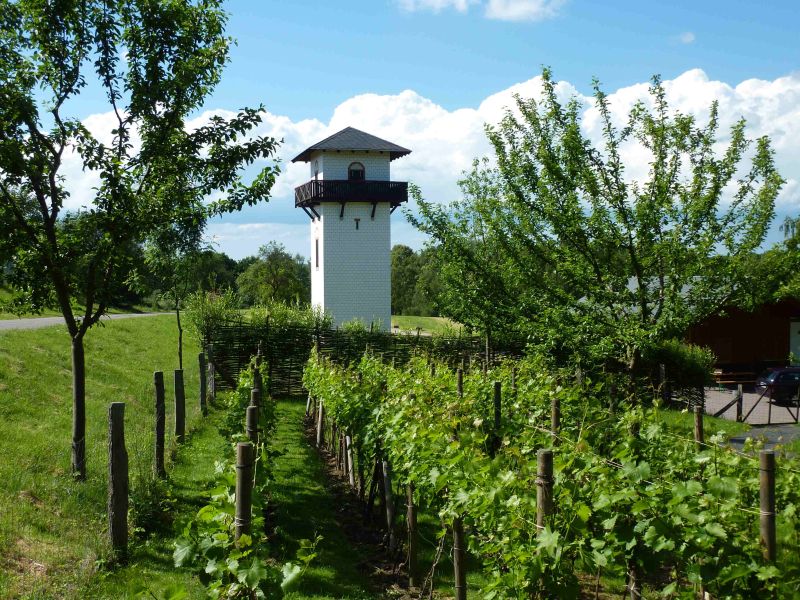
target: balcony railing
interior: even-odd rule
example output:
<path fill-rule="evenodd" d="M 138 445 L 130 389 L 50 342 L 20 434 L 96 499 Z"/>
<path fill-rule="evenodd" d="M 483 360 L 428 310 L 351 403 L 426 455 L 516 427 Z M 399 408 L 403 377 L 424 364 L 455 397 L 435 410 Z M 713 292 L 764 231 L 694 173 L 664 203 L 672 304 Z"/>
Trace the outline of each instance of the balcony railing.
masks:
<path fill-rule="evenodd" d="M 389 202 L 393 208 L 408 200 L 408 182 L 380 181 L 320 180 L 313 180 L 295 188 L 295 207 L 307 207 L 323 202 Z"/>

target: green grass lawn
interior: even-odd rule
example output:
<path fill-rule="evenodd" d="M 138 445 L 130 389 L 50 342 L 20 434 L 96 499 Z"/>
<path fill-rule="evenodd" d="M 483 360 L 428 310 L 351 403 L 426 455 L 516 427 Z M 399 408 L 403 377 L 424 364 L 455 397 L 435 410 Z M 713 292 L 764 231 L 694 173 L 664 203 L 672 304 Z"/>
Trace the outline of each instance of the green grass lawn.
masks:
<path fill-rule="evenodd" d="M 36 330 L 0 332 L 0 457 L 0 570 L 0 597 L 83 598 L 85 587 L 96 578 L 97 561 L 109 556 L 106 535 L 107 441 L 107 410 L 110 402 L 125 401 L 126 442 L 129 454 L 132 493 L 136 494 L 138 482 L 143 481 L 151 466 L 153 409 L 152 372 L 163 369 L 166 383 L 168 446 L 171 442 L 172 404 L 172 370 L 177 367 L 177 334 L 172 316 L 110 322 L 89 332 L 85 341 L 87 370 L 87 482 L 78 484 L 70 476 L 71 396 L 70 343 L 67 335 L 60 326 Z M 188 427 L 196 427 L 199 418 L 197 347 L 186 335 L 184 346 Z"/>
<path fill-rule="evenodd" d="M 459 325 L 453 321 L 445 317 L 429 317 L 398 315 L 393 315 L 391 319 L 393 329 L 396 325 L 402 331 L 407 331 L 416 332 L 417 328 L 421 329 L 422 333 L 432 334 L 449 332 L 458 333 Z"/>
<path fill-rule="evenodd" d="M 694 430 L 694 414 L 688 411 L 684 411 L 667 409 L 661 409 L 659 414 L 664 423 L 677 433 L 684 434 L 693 440 Z M 709 437 L 714 434 L 719 432 L 723 432 L 729 437 L 743 433 L 749 430 L 750 426 L 747 424 L 715 417 L 705 414 L 703 420 L 705 437 Z"/>

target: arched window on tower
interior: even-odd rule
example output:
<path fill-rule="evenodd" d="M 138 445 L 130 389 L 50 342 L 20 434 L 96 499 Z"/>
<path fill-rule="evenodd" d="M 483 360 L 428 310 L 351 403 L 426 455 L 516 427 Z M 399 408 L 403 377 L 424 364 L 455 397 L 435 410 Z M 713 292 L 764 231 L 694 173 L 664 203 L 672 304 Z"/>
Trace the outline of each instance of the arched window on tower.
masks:
<path fill-rule="evenodd" d="M 365 180 L 365 170 L 363 164 L 359 162 L 354 162 L 349 165 L 348 170 L 348 180 L 353 181 L 361 181 Z"/>

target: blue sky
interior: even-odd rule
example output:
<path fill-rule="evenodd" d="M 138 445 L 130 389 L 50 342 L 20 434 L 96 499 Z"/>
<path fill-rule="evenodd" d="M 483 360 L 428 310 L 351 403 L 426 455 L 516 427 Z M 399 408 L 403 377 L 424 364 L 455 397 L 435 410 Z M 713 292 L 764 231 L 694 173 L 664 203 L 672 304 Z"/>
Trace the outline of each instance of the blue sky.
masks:
<path fill-rule="evenodd" d="M 770 134 L 776 142 L 777 163 L 788 183 L 778 203 L 779 215 L 800 213 L 800 47 L 797 34 L 798 10 L 796 2 L 671 1 L 667 2 L 592 2 L 585 0 L 380 0 L 369 2 L 265 2 L 233 0 L 226 5 L 230 15 L 228 33 L 238 40 L 222 82 L 205 104 L 209 111 L 230 111 L 263 103 L 268 113 L 260 132 L 286 140 L 280 154 L 286 170 L 268 203 L 212 223 L 209 232 L 222 250 L 237 258 L 256 253 L 259 246 L 275 238 L 291 250 L 309 255 L 307 217 L 293 206 L 291 189 L 306 179 L 306 167 L 287 163 L 301 149 L 349 124 L 413 149 L 412 156 L 392 162 L 393 179 L 416 181 L 427 198 L 446 203 L 458 197 L 456 182 L 473 157 L 490 152 L 482 133 L 482 123 L 496 121 L 514 91 L 535 95 L 542 64 L 552 67 L 555 78 L 564 82 L 565 93 L 588 94 L 594 76 L 619 103 L 621 112 L 647 89 L 643 85 L 656 72 L 669 82 L 674 106 L 700 116 L 713 98 L 720 98 L 725 121 L 744 115 L 753 125 L 752 134 Z M 397 211 L 393 219 L 393 242 L 419 247 L 423 240 Z M 87 97 L 80 109 L 83 117 L 107 109 Z"/>

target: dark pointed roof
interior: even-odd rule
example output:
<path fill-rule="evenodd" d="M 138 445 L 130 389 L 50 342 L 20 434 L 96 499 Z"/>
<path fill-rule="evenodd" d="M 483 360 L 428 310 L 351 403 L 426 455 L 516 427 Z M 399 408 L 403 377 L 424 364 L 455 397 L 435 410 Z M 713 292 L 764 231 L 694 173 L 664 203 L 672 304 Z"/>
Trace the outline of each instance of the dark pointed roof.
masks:
<path fill-rule="evenodd" d="M 366 152 L 388 152 L 391 160 L 408 155 L 411 151 L 396 144 L 382 139 L 352 127 L 346 128 L 311 146 L 295 157 L 291 162 L 308 162 L 315 151 L 343 151 Z"/>

